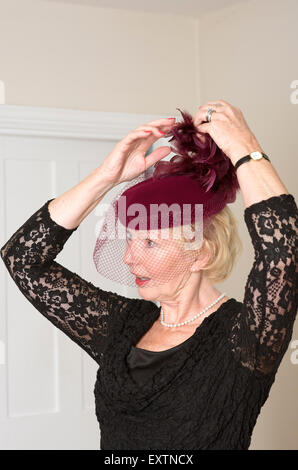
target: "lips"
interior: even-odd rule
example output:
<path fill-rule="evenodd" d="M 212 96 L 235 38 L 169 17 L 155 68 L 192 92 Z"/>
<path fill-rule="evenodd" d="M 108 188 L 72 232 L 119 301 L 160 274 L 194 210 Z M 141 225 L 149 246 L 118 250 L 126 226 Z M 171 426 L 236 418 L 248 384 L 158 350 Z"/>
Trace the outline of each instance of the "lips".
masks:
<path fill-rule="evenodd" d="M 150 281 L 150 279 L 144 280 L 142 280 L 139 278 L 137 276 L 135 281 L 138 286 L 142 286 L 146 283 Z"/>
<path fill-rule="evenodd" d="M 136 276 L 138 278 L 142 280 L 147 280 L 151 279 L 147 277 L 133 272 L 131 273 Z"/>

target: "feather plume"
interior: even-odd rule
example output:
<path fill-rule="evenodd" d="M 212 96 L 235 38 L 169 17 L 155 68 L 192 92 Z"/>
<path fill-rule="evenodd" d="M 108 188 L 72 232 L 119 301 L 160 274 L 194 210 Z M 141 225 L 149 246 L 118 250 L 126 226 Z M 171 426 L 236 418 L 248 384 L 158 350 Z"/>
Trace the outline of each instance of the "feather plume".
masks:
<path fill-rule="evenodd" d="M 236 195 L 236 191 L 240 188 L 235 169 L 231 161 L 217 145 L 208 133 L 201 133 L 196 127 L 190 114 L 186 111 L 182 111 L 178 108 L 176 108 L 182 115 L 183 120 L 172 127 L 172 129 L 164 137 L 172 137 L 168 142 L 172 142 L 171 149 L 176 154 L 168 161 L 160 161 L 155 164 L 152 177 L 156 179 L 179 174 L 183 175 L 187 174 L 199 181 L 204 190 L 207 192 L 211 190 L 216 192 L 220 191 L 227 203 L 235 201 Z M 198 137 L 202 137 L 205 141 L 204 142 Z"/>

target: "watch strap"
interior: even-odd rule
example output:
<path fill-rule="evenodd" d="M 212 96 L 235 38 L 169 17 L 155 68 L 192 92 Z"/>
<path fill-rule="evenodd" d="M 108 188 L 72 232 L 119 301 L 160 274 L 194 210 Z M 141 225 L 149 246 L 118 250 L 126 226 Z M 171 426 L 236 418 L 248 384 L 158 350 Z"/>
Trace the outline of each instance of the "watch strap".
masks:
<path fill-rule="evenodd" d="M 241 164 L 253 159 L 249 154 L 239 159 L 234 166 L 234 167 L 236 171 Z M 260 152 L 263 158 L 264 158 L 270 162 L 270 160 L 268 156 L 262 152 Z"/>

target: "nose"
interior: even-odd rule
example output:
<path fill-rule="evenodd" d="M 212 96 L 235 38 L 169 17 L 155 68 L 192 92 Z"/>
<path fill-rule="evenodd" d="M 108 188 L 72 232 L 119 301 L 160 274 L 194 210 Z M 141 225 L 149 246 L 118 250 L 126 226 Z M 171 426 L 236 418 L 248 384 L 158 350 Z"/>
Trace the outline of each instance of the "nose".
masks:
<path fill-rule="evenodd" d="M 132 255 L 130 247 L 127 244 L 126 248 L 125 253 L 123 260 L 123 261 L 125 264 L 129 264 L 132 263 Z"/>
<path fill-rule="evenodd" d="M 123 262 L 128 265 L 135 265 L 144 262 L 144 253 L 140 244 L 138 240 L 133 240 L 129 242 L 131 243 L 127 243 L 125 253 L 123 258 Z"/>
<path fill-rule="evenodd" d="M 130 244 L 127 244 L 123 260 L 125 264 L 134 264 L 136 261 L 141 259 L 142 257 L 140 251 L 140 247 L 135 245 L 134 246 L 134 242 L 130 242 Z"/>

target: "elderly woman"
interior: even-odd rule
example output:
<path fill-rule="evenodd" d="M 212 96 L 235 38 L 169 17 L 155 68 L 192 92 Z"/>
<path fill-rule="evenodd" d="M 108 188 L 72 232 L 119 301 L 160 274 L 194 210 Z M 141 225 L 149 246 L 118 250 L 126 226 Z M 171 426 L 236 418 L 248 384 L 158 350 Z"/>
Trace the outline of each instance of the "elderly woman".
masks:
<path fill-rule="evenodd" d="M 1 256 L 14 282 L 36 309 L 88 353 L 99 365 L 95 387 L 96 413 L 101 428 L 101 449 L 109 450 L 126 449 L 248 449 L 256 420 L 273 384 L 277 370 L 290 342 L 297 309 L 297 276 L 296 272 L 297 208 L 294 198 L 287 190 L 247 124 L 241 110 L 222 100 L 217 100 L 200 107 L 192 122 L 185 114 L 185 129 L 191 137 L 179 147 L 184 151 L 191 141 L 195 156 L 211 142 L 211 157 L 193 165 L 190 155 L 168 167 L 159 161 L 172 150 L 167 146 L 158 148 L 146 156 L 151 145 L 165 133 L 172 135 L 177 127 L 176 119 L 160 119 L 139 127 L 120 141 L 102 164 L 80 183 L 55 199 L 49 200 L 18 229 L 1 249 Z M 135 179 L 153 165 L 163 173 L 163 178 L 150 178 L 124 191 L 131 204 L 153 202 L 203 204 L 203 229 L 200 249 L 185 250 L 186 236 L 174 240 L 173 235 L 183 227 L 174 223 L 150 225 L 148 231 L 139 227 L 127 228 L 126 248 L 122 263 L 135 277 L 141 299 L 132 299 L 100 289 L 54 261 L 68 239 L 109 190 L 118 184 Z M 224 280 L 232 270 L 240 245 L 235 219 L 226 204 L 234 200 L 237 184 L 241 191 L 245 208 L 244 217 L 254 249 L 255 258 L 246 283 L 243 303 L 228 297 L 215 288 L 213 284 Z M 107 273 L 111 266 L 103 248 L 108 245 L 101 240 L 96 258 L 99 271 Z M 160 236 L 167 227 L 171 236 L 167 239 Z M 110 251 L 111 265 L 117 260 L 115 252 Z M 188 226 L 195 227 L 192 211 Z M 172 171 L 177 163 L 183 171 Z M 112 270 L 122 272 L 119 265 Z"/>

